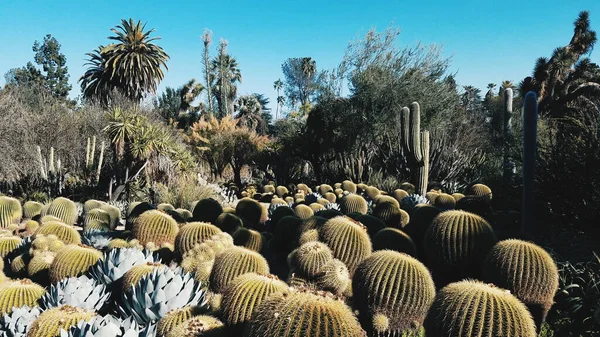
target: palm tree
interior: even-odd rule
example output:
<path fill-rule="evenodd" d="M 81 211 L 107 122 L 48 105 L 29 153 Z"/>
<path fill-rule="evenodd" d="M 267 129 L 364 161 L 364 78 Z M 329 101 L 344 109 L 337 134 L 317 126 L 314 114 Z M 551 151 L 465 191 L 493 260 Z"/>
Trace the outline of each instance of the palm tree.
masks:
<path fill-rule="evenodd" d="M 111 91 L 115 84 L 111 79 L 105 68 L 104 59 L 102 55 L 103 46 L 100 46 L 92 52 L 86 54 L 89 58 L 87 62 L 83 65 L 88 67 L 86 71 L 79 80 L 81 83 L 81 87 L 83 96 L 90 99 L 97 100 L 106 105 L 108 102 L 108 98 Z"/>
<path fill-rule="evenodd" d="M 494 95 L 493 91 L 496 86 L 496 84 L 492 83 L 488 83 L 487 87 L 488 91 L 486 94 L 486 99 L 491 99 L 495 96 Z"/>
<path fill-rule="evenodd" d="M 195 79 L 191 79 L 179 89 L 179 93 L 181 100 L 180 113 L 196 113 L 201 110 L 202 105 L 194 106 L 191 105 L 193 101 L 197 99 L 201 94 L 205 88 L 201 83 L 196 83 Z"/>
<path fill-rule="evenodd" d="M 230 115 L 233 113 L 233 102 L 237 94 L 237 89 L 236 84 L 241 83 L 242 79 L 241 73 L 236 59 L 227 53 L 227 41 L 221 40 L 219 49 L 219 53 L 211 63 L 211 69 L 215 79 L 215 83 L 213 87 L 214 93 L 218 103 L 221 116 Z"/>
<path fill-rule="evenodd" d="M 538 59 L 534 68 L 533 75 L 524 79 L 520 84 L 519 91 L 524 94 L 530 91 L 536 92 L 538 96 L 539 110 L 540 115 L 545 115 L 553 117 L 562 117 L 578 108 L 581 99 L 591 102 L 600 99 L 600 68 L 588 58 L 580 58 L 585 54 L 591 51 L 597 39 L 595 31 L 590 30 L 589 12 L 583 10 L 574 24 L 574 35 L 567 46 L 556 48 L 549 59 L 544 57 Z"/>
<path fill-rule="evenodd" d="M 101 89 L 106 87 L 111 88 L 117 88 L 127 97 L 138 102 L 148 93 L 155 93 L 159 83 L 164 77 L 163 68 L 168 69 L 166 63 L 169 57 L 162 48 L 151 42 L 161 38 L 150 36 L 155 30 L 144 31 L 146 26 L 139 20 L 136 24 L 131 18 L 127 20 L 121 20 L 121 24 L 110 30 L 116 35 L 108 38 L 117 42 L 103 47 L 91 54 L 88 62 L 91 66 L 80 80 L 83 92 L 86 97 L 97 98 L 99 94 L 105 94 Z M 93 87 L 88 89 L 88 85 Z"/>
<path fill-rule="evenodd" d="M 285 97 L 283 96 L 278 96 L 277 98 L 277 102 L 278 110 L 283 108 L 283 106 L 285 103 Z M 278 118 L 277 116 L 276 118 Z"/>
<path fill-rule="evenodd" d="M 279 96 L 280 98 L 280 91 L 281 91 L 283 87 L 283 83 L 280 78 L 274 82 L 274 89 L 276 90 L 277 94 L 277 98 L 276 117 L 277 120 L 278 116 L 279 110 L 280 102 Z"/>
<path fill-rule="evenodd" d="M 255 131 L 260 134 L 266 133 L 266 123 L 262 116 L 263 111 L 261 102 L 257 98 L 255 95 L 249 95 L 245 96 L 240 96 L 236 101 L 235 105 L 235 109 L 238 113 L 236 117 L 239 121 L 239 125 Z"/>
<path fill-rule="evenodd" d="M 308 90 L 312 82 L 311 80 L 314 75 L 315 75 L 316 71 L 316 61 L 314 60 L 310 57 L 303 57 L 301 63 L 301 67 L 303 75 L 304 73 L 305 79 L 305 86 Z M 307 104 L 309 99 L 308 95 L 305 95 L 302 99 L 301 105 L 305 105 Z"/>

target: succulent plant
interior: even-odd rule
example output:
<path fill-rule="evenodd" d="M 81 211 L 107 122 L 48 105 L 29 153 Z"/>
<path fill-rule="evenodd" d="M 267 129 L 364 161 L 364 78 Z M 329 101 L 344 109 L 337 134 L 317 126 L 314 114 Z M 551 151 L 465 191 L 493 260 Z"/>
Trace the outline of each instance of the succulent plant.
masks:
<path fill-rule="evenodd" d="M 333 203 L 331 202 L 326 205 L 325 206 L 325 210 L 333 210 L 339 212 L 341 215 L 341 207 L 339 203 Z M 317 215 L 316 213 L 315 215 Z"/>
<path fill-rule="evenodd" d="M 302 233 L 299 238 L 298 243 L 300 246 L 307 243 L 319 241 L 319 233 L 317 229 L 309 229 L 309 230 L 302 232 Z"/>
<path fill-rule="evenodd" d="M 35 234 L 36 237 L 40 235 L 55 235 L 62 241 L 66 244 L 81 244 L 81 238 L 77 230 L 72 226 L 61 222 L 55 221 L 49 221 L 42 224 L 38 230 Z"/>
<path fill-rule="evenodd" d="M 465 195 L 461 193 L 453 193 L 452 196 L 455 200 L 457 202 L 461 199 L 465 197 Z"/>
<path fill-rule="evenodd" d="M 435 207 L 436 207 L 443 211 L 454 209 L 456 205 L 456 201 L 454 197 L 451 195 L 444 193 L 440 193 L 437 197 L 433 203 Z"/>
<path fill-rule="evenodd" d="M 87 277 L 86 275 L 75 278 L 66 278 L 55 284 L 51 285 L 48 291 L 40 300 L 40 304 L 44 309 L 48 309 L 65 305 L 76 307 L 92 311 L 97 311 L 101 309 L 110 297 L 110 292 L 107 291 L 105 285 Z"/>
<path fill-rule="evenodd" d="M 274 209 L 270 214 L 270 228 L 271 230 L 275 228 L 280 220 L 284 217 L 287 216 L 295 216 L 296 214 L 292 208 L 285 206 L 279 206 Z"/>
<path fill-rule="evenodd" d="M 176 212 L 186 221 L 190 220 L 193 217 L 193 213 L 190 211 L 186 209 L 182 208 L 178 208 L 174 211 Z"/>
<path fill-rule="evenodd" d="M 395 199 L 399 202 L 404 198 L 410 195 L 409 194 L 409 193 L 403 189 L 396 189 L 392 194 Z"/>
<path fill-rule="evenodd" d="M 509 336 L 532 337 L 537 336 L 534 323 L 526 307 L 515 297 L 509 291 L 476 281 L 466 280 L 450 284 L 438 292 L 424 322 L 424 326 L 428 337 L 440 337 L 444 336 L 461 337 L 498 337 Z"/>
<path fill-rule="evenodd" d="M 314 215 L 314 212 L 311 207 L 303 204 L 299 204 L 294 207 L 294 210 L 297 216 L 303 220 L 307 219 Z"/>
<path fill-rule="evenodd" d="M 354 271 L 363 259 L 370 255 L 372 251 L 372 247 L 371 242 L 365 227 L 361 224 L 347 217 L 335 217 L 326 222 L 319 231 L 319 236 L 322 241 L 328 245 L 333 253 L 334 257 L 342 261 L 347 265 L 350 275 L 353 275 Z"/>
<path fill-rule="evenodd" d="M 430 204 L 434 204 L 435 201 L 440 194 L 439 192 L 435 191 L 430 191 L 426 193 L 425 192 L 425 197 L 426 197 Z"/>
<path fill-rule="evenodd" d="M 366 200 L 361 196 L 357 194 L 348 194 L 341 199 L 340 204 L 342 213 L 345 214 L 353 213 L 354 212 L 362 214 L 367 214 L 368 210 L 368 205 Z"/>
<path fill-rule="evenodd" d="M 60 219 L 64 223 L 68 225 L 72 225 L 77 223 L 78 213 L 77 207 L 75 203 L 68 199 L 63 197 L 59 197 L 52 201 L 49 206 L 46 214 L 54 216 Z"/>
<path fill-rule="evenodd" d="M 79 245 L 68 245 L 57 252 L 49 271 L 50 280 L 53 284 L 63 279 L 69 277 L 76 277 L 85 273 L 102 258 L 102 253 L 95 249 L 87 246 Z"/>
<path fill-rule="evenodd" d="M 223 323 L 218 319 L 214 317 L 206 315 L 198 315 L 200 316 L 195 316 L 185 321 L 180 325 L 177 326 L 166 335 L 166 337 L 178 337 L 182 336 L 189 337 L 202 337 L 206 336 L 213 337 L 223 337 L 228 336 L 224 329 Z"/>
<path fill-rule="evenodd" d="M 414 242 L 407 234 L 400 230 L 395 228 L 385 228 L 379 232 L 374 236 L 372 241 L 373 245 L 373 250 L 377 251 L 384 250 L 391 250 L 407 254 L 416 258 L 417 254 L 417 249 Z"/>
<path fill-rule="evenodd" d="M 320 271 L 323 266 L 333 259 L 333 255 L 330 249 L 326 244 L 316 241 L 310 242 L 301 245 L 295 252 L 294 257 L 291 263 L 295 270 L 299 272 L 304 276 L 310 279 L 314 278 Z"/>
<path fill-rule="evenodd" d="M 241 246 L 257 252 L 261 252 L 266 243 L 262 236 L 259 232 L 254 230 L 241 227 L 232 235 L 234 240 L 234 244 L 237 246 Z"/>
<path fill-rule="evenodd" d="M 0 337 L 26 337 L 29 328 L 41 313 L 42 309 L 38 307 L 23 306 L 18 308 L 14 308 L 11 314 L 4 313 L 0 319 Z"/>
<path fill-rule="evenodd" d="M 111 218 L 109 213 L 100 208 L 95 208 L 86 213 L 83 224 L 84 232 L 91 229 L 102 228 L 104 227 L 107 230 L 114 229 L 111 226 Z M 94 225 L 91 228 L 90 225 Z"/>
<path fill-rule="evenodd" d="M 355 183 L 349 180 L 344 180 L 341 185 L 341 188 L 345 191 L 352 193 L 356 193 L 357 189 L 357 187 Z"/>
<path fill-rule="evenodd" d="M 23 218 L 28 219 L 32 219 L 37 216 L 41 214 L 41 211 L 44 205 L 38 202 L 32 201 L 26 201 L 22 208 L 23 212 Z"/>
<path fill-rule="evenodd" d="M 20 203 L 17 199 L 5 196 L 0 196 L 0 228 L 6 228 L 12 224 L 17 224 L 20 222 L 23 215 L 23 211 Z"/>
<path fill-rule="evenodd" d="M 404 227 L 408 223 L 409 219 L 408 213 L 405 211 L 400 209 L 396 204 L 389 202 L 382 202 L 377 204 L 373 212 L 373 216 L 377 217 L 383 221 L 387 227 L 399 228 L 400 229 Z"/>
<path fill-rule="evenodd" d="M 491 214 L 492 211 L 489 199 L 484 196 L 480 197 L 478 196 L 471 195 L 461 198 L 456 204 L 456 209 L 465 211 L 473 213 L 478 215 L 484 218 L 488 218 Z"/>
<path fill-rule="evenodd" d="M 147 202 L 134 202 L 129 205 L 126 220 L 126 230 L 131 230 L 135 222 L 140 215 L 148 211 L 155 210 L 157 209 Z"/>
<path fill-rule="evenodd" d="M 68 306 L 62 306 L 48 310 L 47 310 L 40 314 L 31 326 L 27 335 L 29 337 L 37 337 L 60 336 L 60 330 L 67 330 L 76 325 L 81 320 L 88 320 L 95 316 L 96 314 L 92 312 L 79 308 Z"/>
<path fill-rule="evenodd" d="M 239 333 L 242 331 L 245 325 L 251 318 L 254 311 L 266 297 L 273 293 L 286 290 L 288 286 L 285 282 L 281 281 L 274 275 L 261 275 L 254 273 L 247 273 L 238 277 L 225 288 L 221 301 L 221 316 L 225 322 Z"/>
<path fill-rule="evenodd" d="M 156 326 L 156 333 L 157 337 L 166 337 L 168 333 L 181 324 L 187 320 L 195 316 L 199 315 L 199 311 L 197 307 L 193 306 L 188 306 L 176 309 L 169 312 L 159 320 Z"/>
<path fill-rule="evenodd" d="M 83 244 L 94 248 L 99 250 L 103 250 L 108 249 L 111 242 L 118 237 L 119 233 L 117 232 L 109 232 L 98 230 L 92 230 L 90 231 L 86 231 L 82 233 L 82 242 Z"/>
<path fill-rule="evenodd" d="M 314 278 L 314 283 L 318 289 L 330 292 L 336 295 L 341 296 L 346 290 L 350 284 L 350 279 L 348 270 L 345 264 L 341 261 L 337 259 L 332 259 L 321 267 L 318 273 Z"/>
<path fill-rule="evenodd" d="M 261 336 L 282 337 L 295 336 L 334 337 L 338 336 L 353 337 L 363 336 L 364 332 L 349 308 L 345 303 L 323 292 L 299 291 L 291 289 L 283 292 L 276 292 L 265 298 L 255 311 L 244 332 L 243 337 L 257 337 Z"/>
<path fill-rule="evenodd" d="M 90 200 L 85 201 L 83 205 L 83 214 L 84 216 L 94 209 L 97 209 L 106 204 L 105 202 L 98 200 L 92 199 L 88 199 Z M 136 203 L 135 202 L 130 205 L 130 209 L 134 208 Z"/>
<path fill-rule="evenodd" d="M 273 242 L 275 245 L 275 250 L 282 254 L 286 255 L 298 246 L 298 244 L 301 233 L 302 220 L 296 216 L 286 216 L 280 219 L 275 229 L 275 239 Z"/>
<path fill-rule="evenodd" d="M 483 184 L 478 183 L 471 186 L 468 190 L 466 194 L 474 196 L 481 197 L 488 200 L 488 201 L 492 199 L 492 190 L 487 186 Z"/>
<path fill-rule="evenodd" d="M 244 226 L 249 228 L 253 228 L 257 226 L 261 223 L 263 216 L 263 207 L 260 203 L 255 200 L 248 198 L 242 198 L 238 203 L 236 207 L 236 215 L 240 217 L 244 221 Z"/>
<path fill-rule="evenodd" d="M 424 243 L 424 251 L 428 267 L 431 269 L 436 284 L 442 286 L 452 282 L 471 277 L 475 278 L 479 276 L 483 261 L 490 250 L 497 242 L 496 236 L 493 230 L 486 220 L 477 215 L 462 211 L 452 210 L 440 214 L 434 219 L 425 236 Z"/>
<path fill-rule="evenodd" d="M 60 337 L 143 337 L 141 336 L 151 337 L 144 333 L 144 329 L 140 326 L 132 319 L 121 320 L 115 316 L 109 315 L 104 316 L 95 316 L 88 320 L 81 320 L 76 325 L 72 326 L 67 330 L 63 329 L 61 332 Z"/>
<path fill-rule="evenodd" d="M 31 259 L 27 265 L 27 274 L 31 280 L 37 283 L 42 285 L 46 285 L 50 283 L 49 276 L 49 271 L 52 263 L 55 257 L 56 253 L 49 251 L 42 251 L 35 254 Z"/>
<path fill-rule="evenodd" d="M 374 253 L 363 261 L 357 269 L 352 280 L 353 298 L 353 305 L 359 312 L 361 323 L 371 336 L 400 336 L 404 333 L 413 333 L 417 334 L 435 296 L 435 287 L 430 273 L 422 263 L 408 255 L 388 250 L 382 250 Z"/>
<path fill-rule="evenodd" d="M 139 240 L 139 243 L 144 246 L 148 243 L 151 242 L 158 246 L 162 245 L 164 243 L 169 243 L 174 244 L 179 228 L 176 221 L 168 215 L 158 210 L 151 210 L 143 213 L 136 219 L 132 230 L 132 234 L 135 239 Z"/>
<path fill-rule="evenodd" d="M 400 201 L 400 208 L 411 214 L 414 209 L 417 205 L 425 204 L 429 204 L 430 203 L 428 199 L 418 194 L 410 194 L 410 195 L 404 198 Z"/>
<path fill-rule="evenodd" d="M 483 265 L 483 280 L 508 290 L 527 306 L 533 317 L 537 328 L 540 329 L 552 304 L 559 285 L 559 274 L 556 264 L 550 255 L 542 248 L 532 243 L 514 239 L 498 242 L 490 251 Z"/>
<path fill-rule="evenodd" d="M 156 208 L 157 208 L 157 210 L 165 212 L 168 211 L 174 211 L 175 209 L 176 208 L 172 205 L 168 203 L 160 203 L 162 204 L 158 204 Z"/>
<path fill-rule="evenodd" d="M 217 293 L 221 293 L 230 282 L 238 276 L 250 272 L 254 272 L 260 274 L 269 274 L 269 265 L 263 256 L 251 250 L 240 247 L 233 247 L 224 252 L 216 257 L 214 263 L 210 276 L 210 289 Z"/>
<path fill-rule="evenodd" d="M 214 224 L 218 216 L 223 213 L 223 209 L 221 205 L 217 200 L 210 198 L 206 198 L 198 201 L 192 210 L 193 214 L 193 221 L 202 222 L 206 222 Z"/>
<path fill-rule="evenodd" d="M 168 268 L 157 268 L 141 278 L 130 290 L 121 294 L 122 305 L 118 305 L 118 310 L 122 317 L 127 317 L 132 316 L 138 324 L 146 324 L 157 321 L 171 311 L 191 305 L 196 306 L 204 306 L 204 291 L 201 284 L 195 280 L 191 274 L 185 273 L 180 269 L 173 270 Z"/>
<path fill-rule="evenodd" d="M 177 234 L 175 241 L 175 247 L 178 255 L 182 256 L 197 244 L 199 244 L 208 239 L 213 235 L 222 232 L 219 228 L 209 223 L 201 222 L 193 222 L 183 225 Z"/>
<path fill-rule="evenodd" d="M 46 291 L 43 287 L 26 279 L 20 280 L 12 280 L 4 282 L 0 288 L 0 314 L 10 314 L 14 308 L 18 308 L 24 306 L 28 306 L 32 307 L 36 305 L 38 300 L 43 296 Z"/>
<path fill-rule="evenodd" d="M 4 259 L 9 254 L 14 251 L 18 248 L 22 241 L 23 240 L 19 237 L 15 236 L 3 236 L 5 237 L 0 237 L 0 259 Z"/>

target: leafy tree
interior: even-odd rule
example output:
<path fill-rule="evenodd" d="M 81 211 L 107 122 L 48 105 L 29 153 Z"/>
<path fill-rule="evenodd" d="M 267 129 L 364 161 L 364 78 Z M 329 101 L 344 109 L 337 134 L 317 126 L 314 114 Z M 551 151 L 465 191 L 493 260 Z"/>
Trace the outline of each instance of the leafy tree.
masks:
<path fill-rule="evenodd" d="M 324 76 L 324 72 L 318 72 L 317 69 L 316 61 L 309 57 L 303 57 L 301 58 L 290 58 L 285 61 L 282 66 L 282 70 L 285 78 L 284 81 L 284 90 L 292 109 L 298 103 L 304 105 L 316 99 L 319 94 L 319 90 L 321 86 Z"/>
<path fill-rule="evenodd" d="M 259 93 L 254 93 L 253 96 L 257 99 L 261 106 L 261 116 L 265 123 L 268 128 L 272 123 L 272 119 L 273 119 L 271 112 L 271 108 L 268 106 L 270 102 L 269 98 Z"/>
<path fill-rule="evenodd" d="M 220 115 L 221 117 L 233 114 L 234 108 L 234 101 L 237 94 L 237 88 L 236 84 L 242 82 L 242 76 L 236 59 L 227 53 L 227 40 L 221 40 L 220 42 L 218 55 L 212 60 L 211 69 L 214 79 L 213 91 L 218 104 Z"/>
<path fill-rule="evenodd" d="M 163 93 L 156 99 L 155 106 L 163 119 L 168 123 L 177 122 L 179 128 L 186 129 L 192 124 L 197 121 L 199 113 L 203 108 L 203 104 L 200 104 L 195 106 L 191 104 L 200 96 L 204 89 L 204 86 L 192 79 L 185 84 L 177 89 L 167 87 Z"/>
<path fill-rule="evenodd" d="M 5 75 L 6 81 L 8 86 L 23 85 L 30 85 L 34 83 L 38 83 L 50 92 L 55 98 L 66 98 L 71 90 L 71 86 L 68 82 L 69 78 L 68 69 L 66 65 L 66 58 L 64 54 L 60 53 L 60 44 L 53 36 L 49 34 L 44 37 L 43 44 L 36 40 L 32 48 L 35 54 L 34 59 L 35 63 L 42 68 L 41 70 L 32 63 L 28 61 L 27 65 L 21 68 L 12 69 Z"/>
<path fill-rule="evenodd" d="M 121 24 L 110 30 L 116 35 L 108 38 L 117 42 L 101 47 L 86 55 L 90 57 L 87 63 L 89 67 L 85 74 L 79 79 L 84 97 L 106 103 L 109 99 L 110 91 L 115 88 L 122 92 L 127 98 L 139 102 L 147 93 L 155 93 L 158 85 L 164 76 L 163 68 L 168 69 L 166 63 L 169 57 L 162 48 L 152 42 L 161 38 L 149 36 L 155 31 L 153 29 L 145 31 L 145 25 L 139 20 L 136 24 L 130 17 L 129 21 L 122 19 Z"/>
<path fill-rule="evenodd" d="M 237 113 L 236 117 L 239 121 L 239 125 L 255 131 L 260 134 L 265 134 L 267 130 L 267 124 L 263 117 L 262 105 L 255 93 L 254 95 L 240 96 L 235 103 L 235 109 Z"/>

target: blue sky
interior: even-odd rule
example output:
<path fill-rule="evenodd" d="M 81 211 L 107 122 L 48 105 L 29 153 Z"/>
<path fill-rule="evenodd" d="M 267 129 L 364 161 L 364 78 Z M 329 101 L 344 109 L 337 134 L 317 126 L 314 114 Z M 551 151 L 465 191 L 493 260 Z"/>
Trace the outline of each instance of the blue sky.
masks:
<path fill-rule="evenodd" d="M 356 1 L 151 1 L 115 1 L 111 0 L 93 1 L 0 0 L 0 85 L 4 84 L 3 74 L 11 68 L 22 66 L 33 59 L 32 44 L 49 33 L 57 38 L 67 59 L 73 87 L 71 97 L 79 94 L 77 80 L 84 72 L 85 54 L 100 45 L 108 43 L 109 29 L 120 23 L 121 17 L 144 20 L 162 39 L 158 42 L 171 57 L 168 72 L 158 91 L 167 86 L 177 87 L 191 78 L 202 79 L 201 61 L 202 45 L 200 37 L 205 27 L 213 30 L 213 54 L 221 37 L 229 41 L 229 51 L 239 62 L 243 78 L 239 93 L 264 93 L 274 102 L 276 95 L 272 85 L 275 80 L 282 77 L 281 65 L 286 58 L 309 56 L 316 60 L 319 69 L 331 69 L 339 63 L 349 41 L 362 37 L 371 27 L 382 31 L 392 23 L 401 29 L 399 46 L 411 45 L 417 42 L 442 44 L 445 56 L 452 56 L 451 72 L 456 72 L 459 85 L 473 85 L 484 90 L 488 82 L 499 83 L 503 80 L 519 81 L 530 73 L 537 57 L 550 55 L 554 48 L 568 43 L 573 31 L 572 24 L 580 10 L 590 10 L 593 29 L 600 29 L 600 0 L 531 0 L 524 4 L 514 1 Z M 596 52 L 591 54 L 592 61 L 600 62 Z"/>

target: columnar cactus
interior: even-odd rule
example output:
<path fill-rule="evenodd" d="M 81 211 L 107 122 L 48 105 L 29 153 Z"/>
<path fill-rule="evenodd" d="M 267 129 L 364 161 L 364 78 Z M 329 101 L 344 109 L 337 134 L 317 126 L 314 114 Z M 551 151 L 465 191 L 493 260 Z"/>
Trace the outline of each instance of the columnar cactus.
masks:
<path fill-rule="evenodd" d="M 325 293 L 318 293 L 307 291 L 288 290 L 283 292 L 276 292 L 267 297 L 256 309 L 244 332 L 243 337 L 261 337 L 265 336 L 276 337 L 307 336 L 320 337 L 362 337 L 364 333 L 352 312 L 345 303 Z"/>
<path fill-rule="evenodd" d="M 64 197 L 60 197 L 54 200 L 53 200 L 45 214 L 54 216 L 58 218 L 63 222 L 68 225 L 72 225 L 76 223 L 78 218 L 78 213 L 76 204 L 72 201 Z"/>
<path fill-rule="evenodd" d="M 250 272 L 254 272 L 260 274 L 269 274 L 269 265 L 263 256 L 258 253 L 248 249 L 240 247 L 233 247 L 224 252 L 216 257 L 214 263 L 210 276 L 210 289 L 215 292 L 219 293 L 223 292 L 228 284 L 238 276 Z"/>
<path fill-rule="evenodd" d="M 173 218 L 166 214 L 157 210 L 151 210 L 143 213 L 136 219 L 132 231 L 133 237 L 137 239 L 144 247 L 147 243 L 152 242 L 158 246 L 162 245 L 164 243 L 169 243 L 174 244 L 179 230 L 177 223 Z"/>
<path fill-rule="evenodd" d="M 483 265 L 483 280 L 494 284 L 500 287 L 507 289 L 527 306 L 533 317 L 537 328 L 540 329 L 551 306 L 559 284 L 559 276 L 557 267 L 551 256 L 542 248 L 532 243 L 513 239 L 499 242 L 492 248 Z"/>
<path fill-rule="evenodd" d="M 243 331 L 244 326 L 251 318 L 256 308 L 260 305 L 263 300 L 271 294 L 277 292 L 285 291 L 288 287 L 286 283 L 279 280 L 275 275 L 261 275 L 254 273 L 247 273 L 240 276 L 230 283 L 224 290 L 221 302 L 221 307 L 222 317 L 226 323 L 238 332 Z"/>
<path fill-rule="evenodd" d="M 343 197 L 340 202 L 341 210 L 343 214 L 358 213 L 363 214 L 367 214 L 368 210 L 368 204 L 366 200 L 361 196 L 357 194 L 350 194 Z"/>
<path fill-rule="evenodd" d="M 537 336 L 533 319 L 525 306 L 515 297 L 509 291 L 476 281 L 467 280 L 450 284 L 438 292 L 424 322 L 427 337 L 503 337 L 507 336 L 532 337 Z"/>
<path fill-rule="evenodd" d="M 363 260 L 372 253 L 372 247 L 370 239 L 364 226 L 348 217 L 337 217 L 327 221 L 319 231 L 319 237 L 329 246 L 333 253 L 334 257 L 342 261 L 346 264 L 351 275 L 353 275 L 354 271 Z"/>
<path fill-rule="evenodd" d="M 424 250 L 427 263 L 433 274 L 436 284 L 443 286 L 451 282 L 471 277 L 475 278 L 479 276 L 483 261 L 490 250 L 497 241 L 495 233 L 487 221 L 477 215 L 462 211 L 448 211 L 440 214 L 434 219 L 425 236 L 424 243 Z"/>
<path fill-rule="evenodd" d="M 0 228 L 6 228 L 10 225 L 19 223 L 23 215 L 23 211 L 20 203 L 17 199 L 5 196 L 0 196 Z"/>
<path fill-rule="evenodd" d="M 412 163 L 412 168 L 416 172 L 415 176 L 416 186 L 415 192 L 419 194 L 424 195 L 427 191 L 429 168 L 429 131 L 421 131 L 420 126 L 420 106 L 416 101 L 411 104 L 410 110 L 406 107 L 402 108 L 400 115 L 402 138 L 402 143 L 405 153 Z"/>
<path fill-rule="evenodd" d="M 535 205 L 535 197 L 534 193 L 535 181 L 535 165 L 537 146 L 537 131 L 538 109 L 538 100 L 535 92 L 530 92 L 525 95 L 523 111 L 523 166 L 522 170 L 523 174 L 523 183 L 522 222 L 521 226 L 522 234 L 527 234 L 532 228 L 536 228 Z"/>
<path fill-rule="evenodd" d="M 361 323 L 371 336 L 400 336 L 404 333 L 418 332 L 435 297 L 435 287 L 429 271 L 422 263 L 408 255 L 388 250 L 382 250 L 374 253 L 360 264 L 354 275 L 352 283 L 354 307 L 359 311 Z"/>
<path fill-rule="evenodd" d="M 177 234 L 175 241 L 175 247 L 178 254 L 181 257 L 189 250 L 197 244 L 199 244 L 208 239 L 215 234 L 222 232 L 218 227 L 209 223 L 201 222 L 192 222 L 182 226 Z"/>
<path fill-rule="evenodd" d="M 102 258 L 102 253 L 99 251 L 90 247 L 79 245 L 75 245 L 71 244 L 58 251 L 51 265 L 49 274 L 51 283 L 55 283 L 67 277 L 76 277 L 85 273 L 95 264 Z"/>
<path fill-rule="evenodd" d="M 37 284 L 27 279 L 21 279 L 23 280 L 8 281 L 2 284 L 0 288 L 0 314 L 10 314 L 13 310 L 15 308 L 26 306 L 32 307 L 36 305 L 38 301 L 46 292 L 44 288 Z"/>

